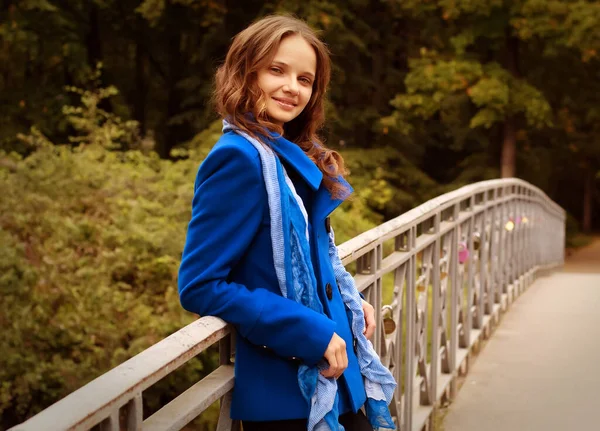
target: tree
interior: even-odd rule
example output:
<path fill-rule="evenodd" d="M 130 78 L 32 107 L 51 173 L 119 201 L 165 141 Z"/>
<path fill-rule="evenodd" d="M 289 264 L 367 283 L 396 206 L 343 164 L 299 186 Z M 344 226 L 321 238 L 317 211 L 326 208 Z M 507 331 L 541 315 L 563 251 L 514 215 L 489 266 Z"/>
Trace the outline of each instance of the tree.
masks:
<path fill-rule="evenodd" d="M 597 187 L 596 173 L 600 171 L 599 112 L 600 101 L 598 83 L 600 60 L 600 5 L 596 2 L 574 1 L 558 1 L 542 2 L 535 0 L 528 0 L 520 3 L 517 16 L 513 19 L 513 25 L 521 39 L 541 45 L 545 57 L 556 60 L 553 69 L 545 69 L 561 77 L 557 86 L 550 73 L 545 74 L 546 81 L 555 83 L 548 94 L 555 99 L 554 105 L 560 124 L 558 129 L 569 149 L 568 159 L 573 161 L 566 165 L 571 167 L 570 176 L 580 179 L 579 184 L 572 185 L 582 191 L 581 219 L 584 232 L 590 232 L 592 227 L 592 209 L 594 205 L 594 191 Z"/>
<path fill-rule="evenodd" d="M 426 23 L 423 32 L 427 33 L 436 27 L 436 37 L 428 37 L 429 47 L 421 48 L 420 57 L 409 61 L 410 71 L 406 79 L 406 93 L 399 94 L 393 101 L 396 112 L 384 120 L 383 124 L 394 127 L 405 133 L 412 129 L 411 123 L 415 118 L 430 119 L 437 115 L 436 119 L 449 128 L 456 128 L 456 115 L 452 112 L 460 112 L 461 133 L 452 133 L 455 148 L 462 148 L 476 133 L 470 132 L 482 127 L 489 130 L 498 126 L 502 128 L 501 177 L 515 176 L 517 127 L 540 128 L 550 126 L 552 117 L 550 106 L 542 91 L 530 83 L 520 70 L 519 51 L 523 49 L 510 24 L 512 9 L 501 1 L 483 0 L 478 2 L 459 1 L 450 3 L 443 1 L 426 3 L 416 2 L 403 2 L 404 7 L 412 14 Z M 463 129 L 468 123 L 468 130 Z"/>

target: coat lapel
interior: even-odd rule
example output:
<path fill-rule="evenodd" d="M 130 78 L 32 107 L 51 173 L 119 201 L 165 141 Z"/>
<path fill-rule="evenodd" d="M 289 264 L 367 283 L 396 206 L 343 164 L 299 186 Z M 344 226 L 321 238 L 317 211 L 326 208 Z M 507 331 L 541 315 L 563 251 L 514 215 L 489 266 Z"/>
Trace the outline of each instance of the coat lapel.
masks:
<path fill-rule="evenodd" d="M 299 146 L 291 142 L 280 136 L 273 136 L 272 147 L 279 156 L 288 164 L 295 169 L 298 174 L 306 181 L 313 191 L 317 191 L 321 183 L 323 175 L 316 165 L 310 159 Z"/>
<path fill-rule="evenodd" d="M 331 193 L 324 185 L 322 181 L 323 175 L 319 169 L 309 157 L 304 152 L 299 146 L 280 136 L 272 135 L 272 147 L 278 155 L 300 175 L 305 180 L 312 190 L 316 192 L 312 210 L 312 216 L 313 220 L 318 221 L 325 219 L 328 215 L 342 203 L 346 199 L 332 199 Z M 348 191 L 347 196 L 353 192 L 352 187 L 341 177 L 337 180 L 344 185 Z"/>
<path fill-rule="evenodd" d="M 341 199 L 333 199 L 328 189 L 322 184 L 316 194 L 313 206 L 313 216 L 315 221 L 319 222 L 329 216 L 340 204 L 344 202 L 345 198 Z M 348 191 L 347 196 L 349 196 L 353 191 L 352 187 L 340 176 L 337 180 L 344 185 Z"/>

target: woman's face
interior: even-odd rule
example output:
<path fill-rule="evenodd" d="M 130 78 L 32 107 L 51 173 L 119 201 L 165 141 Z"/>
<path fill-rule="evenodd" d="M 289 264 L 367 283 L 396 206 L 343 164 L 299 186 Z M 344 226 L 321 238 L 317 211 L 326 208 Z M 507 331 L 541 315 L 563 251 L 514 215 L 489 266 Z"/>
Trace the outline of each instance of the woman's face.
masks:
<path fill-rule="evenodd" d="M 297 117 L 307 105 L 311 97 L 316 74 L 316 68 L 317 60 L 315 50 L 301 35 L 293 34 L 282 40 L 270 64 L 258 71 L 257 78 L 258 85 L 265 95 L 266 99 L 266 112 L 272 122 L 281 126 Z"/>

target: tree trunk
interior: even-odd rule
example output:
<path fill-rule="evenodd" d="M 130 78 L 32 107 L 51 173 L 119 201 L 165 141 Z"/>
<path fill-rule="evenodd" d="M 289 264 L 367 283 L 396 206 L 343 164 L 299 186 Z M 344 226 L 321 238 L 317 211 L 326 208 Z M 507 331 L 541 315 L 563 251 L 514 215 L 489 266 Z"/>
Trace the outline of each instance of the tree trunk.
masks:
<path fill-rule="evenodd" d="M 585 172 L 584 177 L 583 209 L 583 217 L 582 228 L 584 233 L 590 233 L 592 229 L 592 207 L 593 199 L 594 177 L 591 169 L 588 167 Z"/>
<path fill-rule="evenodd" d="M 89 20 L 89 29 L 85 39 L 86 44 L 88 61 L 89 67 L 93 70 L 95 70 L 98 63 L 103 61 L 102 42 L 100 31 L 100 19 L 98 5 L 91 3 L 88 16 Z M 98 107 L 108 112 L 113 112 L 112 101 L 109 99 L 102 99 L 99 104 Z M 106 71 L 102 70 L 99 80 L 101 87 L 107 87 Z"/>
<path fill-rule="evenodd" d="M 383 44 L 375 38 L 370 50 L 371 54 L 371 78 L 375 87 L 374 89 L 372 103 L 376 110 L 380 111 L 386 107 L 389 103 L 389 94 L 386 93 L 385 78 L 385 52 Z M 373 19 L 381 25 L 385 20 L 385 8 L 380 0 L 370 1 L 370 9 Z"/>
<path fill-rule="evenodd" d="M 134 96 L 134 110 L 134 118 L 139 122 L 141 135 L 145 136 L 147 128 L 146 125 L 146 106 L 148 86 L 146 80 L 147 58 L 146 54 L 140 43 L 136 43 L 135 62 L 135 66 L 136 88 Z"/>
<path fill-rule="evenodd" d="M 0 67 L 3 79 L 4 87 L 0 87 L 0 90 L 13 88 L 14 85 L 13 80 L 13 74 L 19 73 L 15 71 L 16 65 L 9 62 L 3 62 Z M 2 14 L 1 16 L 6 17 L 6 23 L 15 20 L 16 8 L 11 0 L 5 3 L 0 3 Z M 12 58 L 13 53 L 11 43 L 6 40 L 3 36 L 1 49 L 3 58 Z"/>
<path fill-rule="evenodd" d="M 186 11 L 183 7 L 169 3 L 165 10 L 166 18 L 167 22 L 166 27 L 168 58 L 167 81 L 166 85 L 167 97 L 166 110 L 164 122 L 164 138 L 162 142 L 157 142 L 156 150 L 161 158 L 168 158 L 172 148 L 189 138 L 189 131 L 185 124 L 179 123 L 171 123 L 172 118 L 181 113 L 183 94 L 178 84 L 184 74 L 185 64 L 184 58 L 181 51 L 182 38 L 181 23 L 184 20 Z"/>
<path fill-rule="evenodd" d="M 94 70 L 98 62 L 102 60 L 102 47 L 101 43 L 99 23 L 98 8 L 96 4 L 92 3 L 89 10 L 89 30 L 86 36 L 86 42 L 88 61 L 89 66 Z"/>
<path fill-rule="evenodd" d="M 513 115 L 508 115 L 505 119 L 503 130 L 503 140 L 501 160 L 501 178 L 515 177 L 516 173 L 516 117 Z M 506 28 L 506 69 L 517 79 L 520 75 L 518 65 L 519 43 L 518 39 L 512 36 L 510 32 L 510 28 Z"/>
<path fill-rule="evenodd" d="M 503 130 L 503 139 L 501 167 L 501 178 L 511 178 L 515 176 L 516 156 L 516 142 L 515 117 L 511 116 L 505 119 Z"/>

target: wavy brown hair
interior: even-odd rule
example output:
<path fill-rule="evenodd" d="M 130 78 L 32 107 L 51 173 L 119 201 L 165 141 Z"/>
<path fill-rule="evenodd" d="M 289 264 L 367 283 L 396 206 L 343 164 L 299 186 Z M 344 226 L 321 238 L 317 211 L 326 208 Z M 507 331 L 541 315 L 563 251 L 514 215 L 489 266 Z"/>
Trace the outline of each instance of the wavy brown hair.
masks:
<path fill-rule="evenodd" d="M 217 69 L 214 97 L 214 102 L 218 113 L 233 125 L 260 140 L 264 140 L 266 129 L 282 135 L 302 148 L 305 153 L 318 167 L 323 174 L 323 183 L 335 199 L 347 196 L 347 189 L 336 179 L 347 174 L 342 155 L 325 147 L 318 133 L 324 122 L 324 97 L 330 80 L 331 68 L 329 52 L 326 46 L 306 23 L 290 16 L 272 15 L 258 20 L 235 36 L 224 63 Z M 282 127 L 270 121 L 267 115 L 265 95 L 257 84 L 257 72 L 271 63 L 282 40 L 286 37 L 294 34 L 300 35 L 313 47 L 317 58 L 317 68 L 311 98 L 300 115 Z"/>

